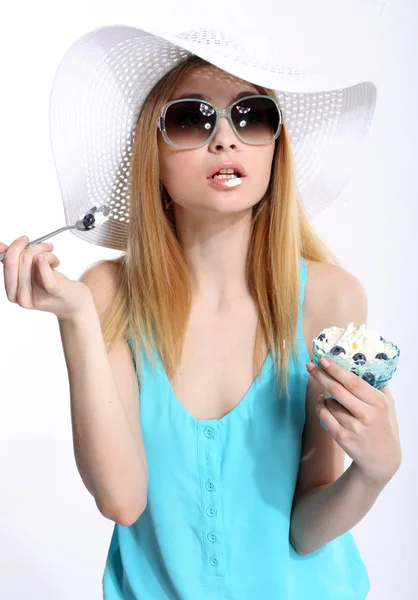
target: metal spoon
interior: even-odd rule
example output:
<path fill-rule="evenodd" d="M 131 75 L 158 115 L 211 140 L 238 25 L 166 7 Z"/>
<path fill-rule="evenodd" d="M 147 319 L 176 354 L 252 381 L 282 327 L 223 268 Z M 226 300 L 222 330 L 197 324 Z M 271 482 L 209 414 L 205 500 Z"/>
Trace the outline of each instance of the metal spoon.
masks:
<path fill-rule="evenodd" d="M 111 209 L 109 205 L 105 204 L 99 207 L 94 206 L 90 209 L 73 225 L 63 227 L 29 242 L 24 250 L 31 246 L 41 242 L 69 229 L 75 229 L 83 231 L 91 230 L 98 226 L 102 225 L 108 218 Z M 0 261 L 2 262 L 7 251 L 0 253 Z"/>

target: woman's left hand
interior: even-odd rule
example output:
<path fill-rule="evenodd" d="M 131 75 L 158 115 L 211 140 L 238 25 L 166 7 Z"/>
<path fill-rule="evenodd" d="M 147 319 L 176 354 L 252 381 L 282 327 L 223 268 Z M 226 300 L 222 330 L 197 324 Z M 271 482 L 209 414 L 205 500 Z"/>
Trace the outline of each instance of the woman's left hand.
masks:
<path fill-rule="evenodd" d="M 314 365 L 310 373 L 338 402 L 328 397 L 321 396 L 317 402 L 317 414 L 339 446 L 352 458 L 358 468 L 370 482 L 384 485 L 391 479 L 398 469 L 402 459 L 398 427 L 393 398 L 387 385 L 380 391 L 355 374 L 349 371 L 331 360 L 329 367 L 321 367 Z"/>

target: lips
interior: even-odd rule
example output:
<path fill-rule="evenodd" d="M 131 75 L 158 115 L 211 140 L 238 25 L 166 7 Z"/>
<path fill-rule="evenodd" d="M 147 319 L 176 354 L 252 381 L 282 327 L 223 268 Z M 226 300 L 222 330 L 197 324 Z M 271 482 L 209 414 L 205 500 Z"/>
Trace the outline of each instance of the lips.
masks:
<path fill-rule="evenodd" d="M 207 179 L 211 178 L 221 170 L 224 169 L 232 169 L 241 177 L 246 177 L 247 173 L 243 165 L 237 162 L 222 162 L 224 163 L 219 163 L 213 166 L 209 173 Z"/>
<path fill-rule="evenodd" d="M 246 177 L 239 178 L 240 184 L 238 185 L 231 186 L 228 184 L 232 181 L 237 181 L 234 179 L 216 179 L 209 177 L 207 179 L 207 184 L 216 189 L 228 191 L 229 193 L 233 190 L 240 189 L 246 184 Z"/>

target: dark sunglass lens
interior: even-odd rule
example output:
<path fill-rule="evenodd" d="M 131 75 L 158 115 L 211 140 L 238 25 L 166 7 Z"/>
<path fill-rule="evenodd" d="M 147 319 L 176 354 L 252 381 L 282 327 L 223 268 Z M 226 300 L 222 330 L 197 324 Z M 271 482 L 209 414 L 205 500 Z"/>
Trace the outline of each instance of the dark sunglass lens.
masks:
<path fill-rule="evenodd" d="M 185 101 L 170 105 L 165 116 L 165 126 L 166 132 L 171 142 L 180 146 L 192 146 L 204 143 L 209 137 L 213 130 L 216 120 L 216 113 L 213 108 L 200 101 Z"/>
<path fill-rule="evenodd" d="M 266 98 L 251 98 L 247 99 L 239 100 L 232 109 L 232 118 L 235 126 L 238 132 L 245 141 L 256 144 L 257 143 L 261 144 L 270 141 L 276 133 L 280 123 L 279 113 L 276 105 L 274 101 Z"/>

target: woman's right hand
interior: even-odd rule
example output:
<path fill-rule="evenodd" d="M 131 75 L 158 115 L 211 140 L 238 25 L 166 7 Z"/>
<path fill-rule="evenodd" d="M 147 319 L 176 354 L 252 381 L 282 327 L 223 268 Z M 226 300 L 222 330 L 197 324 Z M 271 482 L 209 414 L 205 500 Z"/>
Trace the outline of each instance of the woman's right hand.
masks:
<path fill-rule="evenodd" d="M 61 320 L 73 319 L 81 312 L 90 295 L 89 289 L 83 282 L 71 280 L 58 271 L 54 270 L 60 263 L 59 259 L 49 251 L 54 247 L 52 243 L 38 243 L 24 250 L 29 242 L 28 236 L 24 236 L 15 240 L 8 246 L 0 242 L 0 252 L 6 251 L 3 262 L 5 287 L 8 300 L 24 308 L 54 313 Z M 38 257 L 42 257 L 42 261 L 38 262 Z"/>

